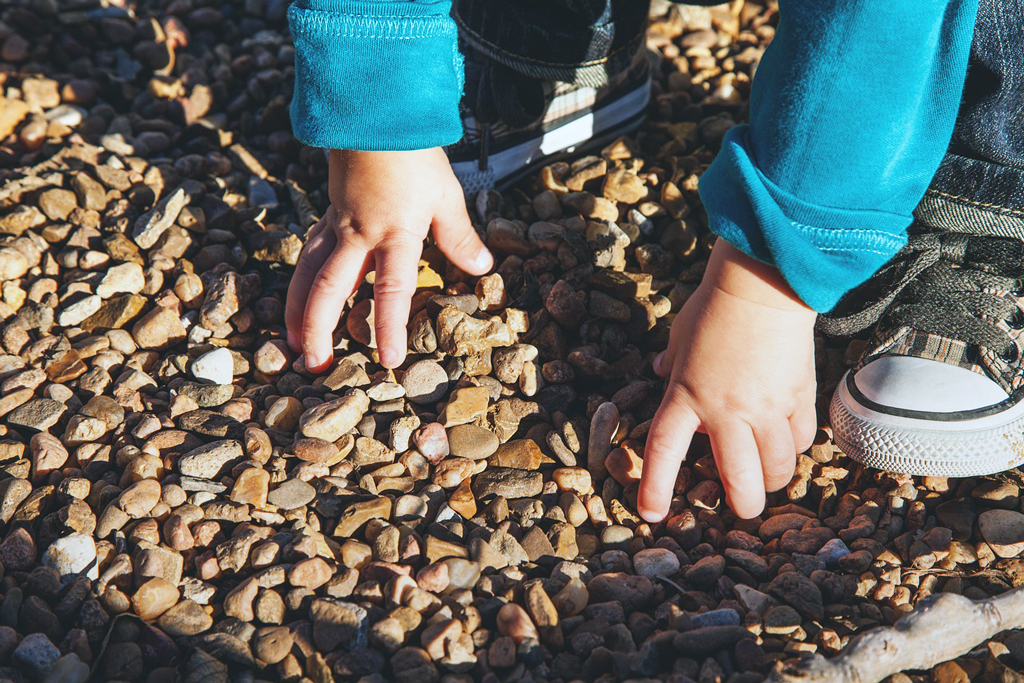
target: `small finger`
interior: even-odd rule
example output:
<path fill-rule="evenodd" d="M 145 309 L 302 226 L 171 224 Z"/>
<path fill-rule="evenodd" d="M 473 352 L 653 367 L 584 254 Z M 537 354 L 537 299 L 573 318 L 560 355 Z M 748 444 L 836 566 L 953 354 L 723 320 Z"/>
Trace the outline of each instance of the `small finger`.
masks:
<path fill-rule="evenodd" d="M 330 254 L 317 274 L 311 286 L 303 317 L 302 330 L 302 342 L 307 368 L 315 372 L 329 364 L 333 357 L 333 333 L 337 325 L 346 301 L 358 286 L 368 255 L 365 249 L 352 243 L 341 242 Z"/>
<path fill-rule="evenodd" d="M 671 383 L 653 419 L 644 450 L 644 461 L 637 501 L 638 511 L 643 518 L 650 522 L 660 522 L 668 513 L 679 468 L 684 460 L 693 435 L 701 422 L 687 402 L 686 393 L 677 385 Z"/>
<path fill-rule="evenodd" d="M 744 519 L 756 517 L 764 510 L 765 500 L 764 479 L 757 444 L 750 426 L 741 422 L 729 422 L 709 425 L 708 431 L 713 451 L 726 494 L 727 502 L 737 516 Z"/>
<path fill-rule="evenodd" d="M 398 367 L 405 360 L 408 338 L 407 327 L 409 318 L 411 299 L 416 287 L 418 262 L 422 251 L 422 243 L 411 236 L 392 239 L 375 251 L 376 274 L 374 283 L 376 340 L 381 364 L 388 368 Z"/>
<path fill-rule="evenodd" d="M 473 275 L 481 275 L 487 273 L 494 265 L 493 256 L 480 239 L 473 227 L 466 210 L 464 201 L 461 197 L 444 202 L 449 208 L 445 213 L 435 216 L 432 226 L 436 244 L 450 261 L 463 271 Z"/>
<path fill-rule="evenodd" d="M 760 456 L 765 490 L 771 492 L 784 488 L 792 479 L 795 471 L 796 451 L 791 431 L 785 423 L 781 423 L 777 426 L 772 428 L 755 429 L 754 434 Z"/>
<path fill-rule="evenodd" d="M 817 416 L 813 405 L 809 405 L 790 416 L 789 421 L 796 452 L 801 453 L 805 452 L 813 445 L 815 436 L 817 432 Z"/>
<path fill-rule="evenodd" d="M 326 218 L 313 227 L 298 260 L 288 288 L 285 312 L 288 345 L 296 352 L 301 351 L 302 327 L 304 313 L 314 279 L 337 243 L 334 230 L 324 229 Z"/>

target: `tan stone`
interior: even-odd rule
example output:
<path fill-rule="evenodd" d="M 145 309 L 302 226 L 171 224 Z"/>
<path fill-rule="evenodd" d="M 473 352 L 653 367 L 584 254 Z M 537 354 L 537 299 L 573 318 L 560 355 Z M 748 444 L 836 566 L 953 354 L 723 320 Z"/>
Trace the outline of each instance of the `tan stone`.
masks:
<path fill-rule="evenodd" d="M 467 424 L 486 412 L 489 402 L 489 395 L 487 389 L 483 387 L 463 387 L 452 392 L 448 403 L 439 419 L 442 425 L 447 428 L 456 425 Z"/>
<path fill-rule="evenodd" d="M 142 348 L 146 349 L 159 350 L 167 348 L 185 339 L 186 331 L 180 320 L 179 315 L 172 310 L 158 306 L 141 318 L 132 328 L 132 334 L 137 344 Z"/>
<path fill-rule="evenodd" d="M 496 620 L 498 629 L 501 634 L 512 638 L 518 644 L 529 638 L 539 640 L 539 635 L 536 628 L 529 615 L 520 605 L 510 602 L 501 607 L 498 612 Z"/>
<path fill-rule="evenodd" d="M 364 392 L 357 392 L 310 408 L 303 413 L 299 421 L 299 427 L 305 437 L 322 439 L 326 441 L 335 442 L 357 425 L 369 406 L 369 400 Z"/>
<path fill-rule="evenodd" d="M 331 566 L 321 557 L 313 557 L 296 563 L 288 573 L 288 581 L 290 585 L 315 590 L 326 583 L 331 577 L 333 573 Z"/>
<path fill-rule="evenodd" d="M 140 586 L 132 597 L 132 606 L 136 614 L 146 622 L 157 618 L 176 604 L 180 596 L 180 592 L 176 586 L 165 579 L 159 578 L 152 578 Z"/>
<path fill-rule="evenodd" d="M 391 499 L 384 497 L 379 497 L 370 500 L 352 504 L 345 509 L 340 516 L 334 531 L 334 536 L 347 538 L 353 535 L 367 522 L 372 519 L 387 519 L 391 516 L 392 504 Z"/>
<path fill-rule="evenodd" d="M 624 444 L 624 447 L 619 447 L 611 450 L 605 460 L 605 466 L 610 476 L 623 486 L 639 481 L 642 473 L 643 461 L 635 451 Z"/>
<path fill-rule="evenodd" d="M 491 466 L 512 468 L 528 470 L 536 470 L 546 461 L 550 462 L 550 459 L 544 456 L 539 446 L 531 439 L 514 439 L 500 445 L 495 453 L 487 460 Z"/>
<path fill-rule="evenodd" d="M 240 473 L 232 488 L 230 499 L 235 502 L 249 504 L 259 508 L 266 505 L 269 491 L 270 473 L 262 468 L 251 467 Z"/>
<path fill-rule="evenodd" d="M 453 510 L 466 519 L 471 519 L 476 516 L 478 510 L 476 499 L 471 488 L 471 479 L 466 478 L 452 493 L 449 499 L 448 504 Z"/>
<path fill-rule="evenodd" d="M 162 491 L 161 483 L 154 479 L 144 479 L 133 484 L 123 491 L 119 499 L 119 504 L 122 510 L 135 519 L 144 517 L 150 513 L 160 500 Z"/>
<path fill-rule="evenodd" d="M 24 101 L 4 97 L 0 97 L 0 140 L 10 135 L 30 111 L 29 107 Z"/>
<path fill-rule="evenodd" d="M 566 584 L 551 600 L 562 618 L 574 616 L 582 612 L 589 602 L 589 593 L 584 582 L 573 575 Z"/>
<path fill-rule="evenodd" d="M 561 492 L 567 491 L 575 493 L 582 496 L 593 492 L 592 478 L 588 469 L 577 467 L 567 467 L 554 470 L 552 477 Z"/>

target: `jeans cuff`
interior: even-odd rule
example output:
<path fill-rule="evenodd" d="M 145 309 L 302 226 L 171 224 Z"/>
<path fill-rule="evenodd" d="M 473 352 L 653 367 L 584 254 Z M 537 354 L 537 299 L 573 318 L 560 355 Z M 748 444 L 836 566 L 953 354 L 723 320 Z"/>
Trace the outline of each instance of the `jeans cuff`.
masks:
<path fill-rule="evenodd" d="M 925 195 L 914 211 L 914 217 L 920 223 L 931 228 L 945 231 L 1016 238 L 1024 240 L 1024 170 L 958 155 L 953 153 L 947 153 Z"/>

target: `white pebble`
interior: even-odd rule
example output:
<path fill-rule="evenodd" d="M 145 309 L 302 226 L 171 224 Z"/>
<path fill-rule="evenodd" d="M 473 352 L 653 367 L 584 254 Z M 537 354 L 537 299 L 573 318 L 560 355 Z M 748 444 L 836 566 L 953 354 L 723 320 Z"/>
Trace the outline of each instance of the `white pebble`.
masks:
<path fill-rule="evenodd" d="M 102 302 L 100 297 L 96 295 L 90 295 L 71 304 L 62 309 L 57 318 L 58 325 L 62 327 L 68 327 L 76 325 L 84 321 L 100 309 Z"/>
<path fill-rule="evenodd" d="M 231 352 L 225 348 L 217 348 L 196 358 L 191 367 L 191 373 L 196 379 L 209 381 L 214 384 L 222 385 L 231 384 L 234 375 L 233 370 L 233 358 Z"/>
<path fill-rule="evenodd" d="M 84 571 L 87 577 L 94 580 L 98 579 L 97 555 L 95 542 L 91 535 L 79 533 L 56 539 L 47 549 L 42 559 L 43 565 L 55 568 L 62 578 L 78 575 Z"/>
<path fill-rule="evenodd" d="M 76 127 L 81 124 L 87 112 L 82 108 L 74 105 L 62 104 L 48 111 L 45 115 L 48 120 L 65 125 L 72 128 Z"/>

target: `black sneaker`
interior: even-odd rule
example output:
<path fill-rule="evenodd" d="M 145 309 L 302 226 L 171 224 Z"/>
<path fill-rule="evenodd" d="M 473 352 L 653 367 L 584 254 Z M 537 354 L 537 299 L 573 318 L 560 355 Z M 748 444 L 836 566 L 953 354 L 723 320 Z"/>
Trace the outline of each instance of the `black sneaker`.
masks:
<path fill-rule="evenodd" d="M 483 189 L 504 190 L 539 167 L 583 149 L 603 147 L 619 136 L 633 131 L 642 123 L 650 96 L 651 75 L 646 50 L 641 46 L 628 68 L 598 87 L 557 81 L 541 81 L 504 70 L 508 86 L 489 87 L 486 96 L 467 97 L 463 104 L 464 137 L 461 141 L 446 148 L 452 167 L 466 194 L 470 196 Z M 467 50 L 466 69 L 467 93 L 482 80 L 480 71 L 492 66 Z"/>
<path fill-rule="evenodd" d="M 909 245 L 868 284 L 869 288 L 883 283 L 882 295 L 861 311 L 824 317 L 818 326 L 828 334 L 848 335 L 878 322 L 862 360 L 842 378 L 831 402 L 830 413 L 835 443 L 854 460 L 879 469 L 915 475 L 957 477 L 988 475 L 1016 467 L 1024 461 L 1024 377 L 1021 355 L 1024 325 L 1024 242 L 1009 238 L 931 232 L 911 236 Z"/>

